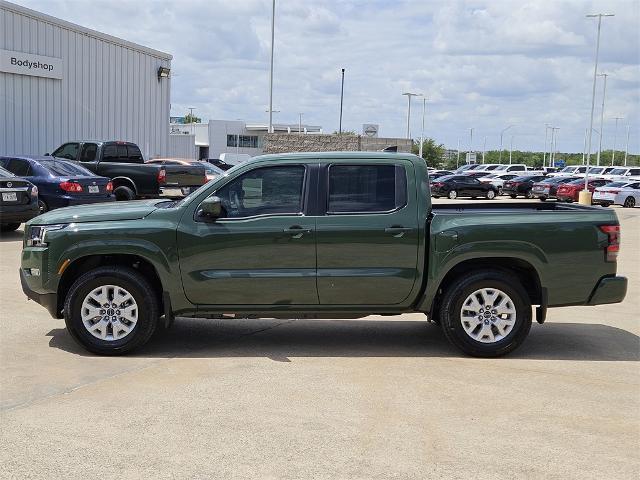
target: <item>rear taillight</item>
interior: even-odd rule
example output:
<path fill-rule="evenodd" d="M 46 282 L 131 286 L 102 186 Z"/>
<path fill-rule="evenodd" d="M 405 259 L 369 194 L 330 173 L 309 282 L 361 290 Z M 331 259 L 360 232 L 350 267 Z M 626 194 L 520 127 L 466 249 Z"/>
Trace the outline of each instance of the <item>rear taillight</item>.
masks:
<path fill-rule="evenodd" d="M 441 182 L 436 182 L 432 183 L 432 186 L 436 187 L 440 187 L 443 186 L 443 183 Z"/>
<path fill-rule="evenodd" d="M 600 225 L 599 228 L 602 232 L 608 235 L 608 244 L 605 248 L 605 260 L 608 262 L 616 262 L 619 250 L 620 234 L 620 225 Z"/>
<path fill-rule="evenodd" d="M 157 180 L 159 184 L 162 184 L 166 182 L 166 170 L 163 168 L 161 168 L 158 172 L 157 176 Z"/>
<path fill-rule="evenodd" d="M 83 192 L 83 188 L 79 183 L 64 181 L 59 184 L 60 188 L 64 191 L 74 193 L 78 193 Z"/>
<path fill-rule="evenodd" d="M 106 186 L 106 191 L 108 192 L 112 192 L 113 190 L 113 186 L 112 182 L 108 182 Z"/>

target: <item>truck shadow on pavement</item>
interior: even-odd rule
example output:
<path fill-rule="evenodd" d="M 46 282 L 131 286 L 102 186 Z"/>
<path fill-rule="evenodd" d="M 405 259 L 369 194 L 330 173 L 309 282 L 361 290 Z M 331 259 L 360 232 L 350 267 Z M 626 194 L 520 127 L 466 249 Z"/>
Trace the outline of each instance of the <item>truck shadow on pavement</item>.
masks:
<path fill-rule="evenodd" d="M 24 232 L 22 228 L 18 230 L 10 232 L 2 232 L 0 235 L 0 243 L 11 242 L 22 241 L 24 236 Z"/>
<path fill-rule="evenodd" d="M 427 322 L 388 320 L 215 320 L 178 318 L 170 330 L 157 332 L 147 345 L 131 355 L 138 357 L 163 358 L 176 357 L 193 358 L 248 357 L 265 357 L 277 361 L 288 362 L 290 357 L 464 357 L 447 342 L 438 326 Z M 525 345 L 507 357 L 513 359 L 595 361 L 640 361 L 640 337 L 622 329 L 600 324 L 548 323 L 542 326 L 534 324 Z M 49 331 L 51 347 L 80 355 L 91 355 L 75 343 L 64 327 Z"/>

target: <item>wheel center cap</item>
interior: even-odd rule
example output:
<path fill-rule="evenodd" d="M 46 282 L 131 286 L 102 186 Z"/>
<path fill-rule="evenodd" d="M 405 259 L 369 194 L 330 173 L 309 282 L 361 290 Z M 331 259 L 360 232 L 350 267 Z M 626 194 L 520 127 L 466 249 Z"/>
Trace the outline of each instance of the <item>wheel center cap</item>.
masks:
<path fill-rule="evenodd" d="M 111 316 L 113 316 L 115 314 L 115 310 L 111 308 L 107 310 L 107 314 Z"/>

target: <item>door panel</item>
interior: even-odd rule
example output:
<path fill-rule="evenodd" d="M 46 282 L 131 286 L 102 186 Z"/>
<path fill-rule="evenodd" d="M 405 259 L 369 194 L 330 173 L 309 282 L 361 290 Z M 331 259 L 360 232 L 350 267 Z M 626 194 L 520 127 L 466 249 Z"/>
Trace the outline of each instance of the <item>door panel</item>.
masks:
<path fill-rule="evenodd" d="M 318 295 L 322 305 L 392 305 L 401 303 L 410 294 L 417 275 L 417 260 L 419 233 L 417 214 L 416 186 L 411 164 L 402 162 L 396 169 L 396 180 L 400 174 L 405 176 L 404 191 L 409 192 L 408 199 L 405 192 L 398 207 L 389 212 L 331 213 L 317 218 Z M 371 192 L 355 191 L 360 190 L 364 180 L 372 172 L 366 172 L 359 176 L 356 172 L 339 171 L 334 164 L 328 168 L 329 182 L 329 208 L 333 195 L 347 207 L 350 195 L 356 194 L 360 210 L 365 209 Z M 344 195 L 337 189 L 332 193 L 332 168 L 336 177 L 352 177 L 356 180 L 352 185 L 344 184 Z M 384 198 L 379 197 L 373 198 L 372 203 L 383 204 L 389 200 Z M 381 179 L 386 173 L 378 177 L 377 188 L 381 187 Z M 401 198 L 394 198 L 396 206 Z M 382 166 L 378 160 L 376 167 Z M 401 187 L 396 181 L 396 188 Z"/>
<path fill-rule="evenodd" d="M 200 217 L 186 219 L 181 222 L 178 232 L 178 245 L 184 290 L 189 300 L 195 304 L 224 305 L 318 305 L 316 282 L 316 218 L 303 215 L 307 173 L 304 166 L 298 165 L 279 166 L 259 167 L 232 179 L 214 193 L 220 197 L 224 212 L 223 218 L 206 221 Z"/>

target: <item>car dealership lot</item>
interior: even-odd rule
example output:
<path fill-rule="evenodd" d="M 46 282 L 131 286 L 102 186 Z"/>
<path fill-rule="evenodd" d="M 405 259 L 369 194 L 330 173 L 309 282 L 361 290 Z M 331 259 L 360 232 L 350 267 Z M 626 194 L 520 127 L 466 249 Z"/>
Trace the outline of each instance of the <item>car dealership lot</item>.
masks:
<path fill-rule="evenodd" d="M 178 320 L 171 331 L 160 334 L 134 356 L 107 359 L 86 354 L 66 333 L 63 321 L 51 319 L 44 309 L 22 295 L 17 274 L 22 230 L 0 238 L 0 301 L 2 325 L 0 336 L 0 477 L 44 477 L 271 478 L 329 477 L 334 478 L 484 478 L 520 476 L 558 478 L 634 478 L 640 469 L 638 442 L 640 435 L 640 351 L 638 317 L 640 306 L 640 210 L 614 207 L 622 224 L 622 246 L 618 272 L 629 277 L 629 291 L 623 304 L 550 310 L 546 325 L 535 324 L 525 345 L 509 357 L 488 360 L 464 357 L 448 344 L 439 330 L 418 314 L 357 320 Z M 463 200 L 435 200 L 439 203 L 468 203 Z M 501 197 L 492 202 L 512 202 Z"/>

